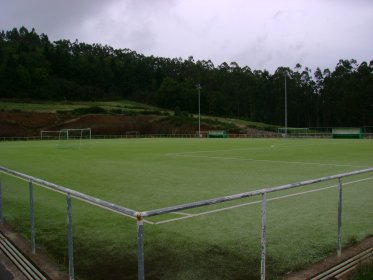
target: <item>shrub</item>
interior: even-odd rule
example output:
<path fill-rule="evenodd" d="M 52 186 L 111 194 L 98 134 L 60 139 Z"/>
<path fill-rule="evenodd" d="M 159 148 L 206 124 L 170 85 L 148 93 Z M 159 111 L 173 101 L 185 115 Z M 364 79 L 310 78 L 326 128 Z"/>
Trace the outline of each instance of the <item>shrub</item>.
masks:
<path fill-rule="evenodd" d="M 108 112 L 107 110 L 101 107 L 97 106 L 93 106 L 89 107 L 85 107 L 79 108 L 72 110 L 72 113 L 76 115 L 93 114 L 107 114 Z"/>

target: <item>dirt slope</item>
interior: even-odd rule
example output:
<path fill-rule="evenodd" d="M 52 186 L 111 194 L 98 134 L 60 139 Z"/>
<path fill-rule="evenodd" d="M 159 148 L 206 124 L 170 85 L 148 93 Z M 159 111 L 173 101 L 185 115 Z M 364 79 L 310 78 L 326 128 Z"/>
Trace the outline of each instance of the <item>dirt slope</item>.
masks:
<path fill-rule="evenodd" d="M 91 128 L 94 135 L 124 135 L 130 131 L 136 131 L 141 134 L 174 134 L 195 133 L 196 129 L 193 124 L 175 125 L 165 116 L 141 115 L 136 116 L 116 115 L 92 115 L 74 116 L 62 114 L 33 112 L 0 112 L 0 137 L 19 137 L 40 136 L 40 130 L 58 130 L 62 128 Z M 210 129 L 210 127 L 203 127 L 203 129 Z"/>

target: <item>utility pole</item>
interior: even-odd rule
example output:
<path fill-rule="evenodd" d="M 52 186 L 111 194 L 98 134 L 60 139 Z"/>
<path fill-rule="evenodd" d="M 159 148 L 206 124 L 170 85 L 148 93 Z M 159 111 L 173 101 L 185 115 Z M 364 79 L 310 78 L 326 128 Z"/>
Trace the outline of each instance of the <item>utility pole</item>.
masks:
<path fill-rule="evenodd" d="M 287 78 L 287 73 L 285 70 L 284 78 L 285 82 L 284 86 L 285 84 L 285 96 L 284 100 L 285 104 L 284 103 L 285 107 L 285 137 L 287 137 L 287 81 L 286 76 Z"/>
<path fill-rule="evenodd" d="M 201 88 L 202 88 L 200 84 L 197 84 L 196 87 L 198 91 L 198 137 L 201 137 L 201 120 L 200 103 L 200 94 Z"/>

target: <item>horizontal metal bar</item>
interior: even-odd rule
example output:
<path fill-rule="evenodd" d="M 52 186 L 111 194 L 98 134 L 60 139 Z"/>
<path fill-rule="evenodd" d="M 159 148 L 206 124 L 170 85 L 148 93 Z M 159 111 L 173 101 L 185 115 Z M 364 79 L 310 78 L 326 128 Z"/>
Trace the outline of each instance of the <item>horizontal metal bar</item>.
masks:
<path fill-rule="evenodd" d="M 369 168 L 367 169 L 354 171 L 310 180 L 268 188 L 237 194 L 221 197 L 200 201 L 163 208 L 141 212 L 142 217 L 146 217 L 155 216 L 177 211 L 205 206 L 230 201 L 255 196 L 267 193 L 290 189 L 339 178 L 361 174 L 369 172 L 373 172 L 373 168 Z M 117 205 L 97 198 L 78 192 L 47 181 L 43 180 L 0 166 L 0 172 L 8 174 L 27 181 L 31 181 L 38 185 L 48 188 L 54 191 L 69 194 L 74 197 L 83 201 L 100 207 L 120 214 L 135 218 L 139 212 L 134 210 Z"/>
<path fill-rule="evenodd" d="M 300 182 L 283 185 L 274 187 L 266 188 L 254 191 L 247 192 L 233 195 L 215 198 L 201 201 L 184 204 L 142 212 L 143 217 L 147 217 L 165 214 L 171 212 L 194 208 L 225 202 L 240 199 L 259 195 L 264 193 L 268 193 L 280 191 L 294 188 L 308 185 L 331 180 L 339 178 L 361 174 L 369 172 L 373 172 L 373 168 L 367 168 L 369 169 L 360 170 L 329 176 L 304 181 Z"/>
<path fill-rule="evenodd" d="M 31 176 L 0 166 L 0 172 L 2 172 L 16 177 L 24 180 L 33 182 L 35 184 L 52 190 L 58 192 L 69 194 L 73 197 L 83 201 L 117 213 L 132 217 L 136 217 L 136 211 L 99 199 L 95 197 L 78 192 L 56 184 Z"/>

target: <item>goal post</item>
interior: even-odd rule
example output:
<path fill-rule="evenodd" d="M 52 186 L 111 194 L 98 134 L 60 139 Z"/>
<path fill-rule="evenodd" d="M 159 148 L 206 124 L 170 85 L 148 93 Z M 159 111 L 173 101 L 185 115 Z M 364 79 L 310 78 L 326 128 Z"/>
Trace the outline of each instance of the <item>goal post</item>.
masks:
<path fill-rule="evenodd" d="M 59 130 L 59 142 L 58 147 L 61 148 L 76 148 L 80 149 L 81 145 L 84 142 L 81 140 L 91 140 L 91 129 L 89 128 L 82 128 L 76 129 L 78 128 L 73 128 L 71 129 L 63 129 Z"/>
<path fill-rule="evenodd" d="M 91 128 L 78 128 L 80 129 L 75 128 L 73 129 L 61 129 L 59 132 L 59 140 L 74 140 L 91 139 Z"/>
<path fill-rule="evenodd" d="M 279 128 L 277 129 L 278 135 L 278 137 L 305 137 L 309 135 L 310 129 L 308 128 L 292 128 L 286 127 L 288 128 Z"/>
<path fill-rule="evenodd" d="M 279 137 L 300 138 L 311 138 L 309 137 L 318 138 L 331 138 L 332 136 L 332 128 L 328 127 L 314 127 L 294 128 L 290 127 L 286 128 L 277 128 L 277 136 Z"/>

